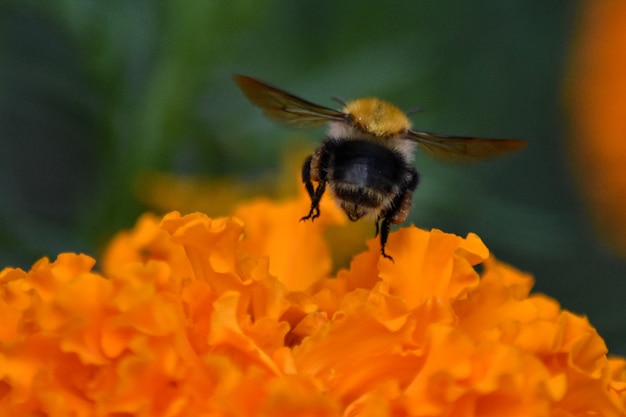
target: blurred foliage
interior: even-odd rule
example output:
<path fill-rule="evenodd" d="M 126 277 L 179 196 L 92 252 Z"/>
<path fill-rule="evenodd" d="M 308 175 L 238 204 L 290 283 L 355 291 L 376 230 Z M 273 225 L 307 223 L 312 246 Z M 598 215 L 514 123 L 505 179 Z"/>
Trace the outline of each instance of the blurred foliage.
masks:
<path fill-rule="evenodd" d="M 372 95 L 387 99 L 406 109 L 421 106 L 426 110 L 412 116 L 417 128 L 451 134 L 525 138 L 531 145 L 521 153 L 476 165 L 450 166 L 418 156 L 416 164 L 421 177 L 410 221 L 424 228 L 434 227 L 460 234 L 476 231 L 499 258 L 535 274 L 538 290 L 560 299 L 564 307 L 589 316 L 616 353 L 626 353 L 625 263 L 597 241 L 572 178 L 567 156 L 568 136 L 560 96 L 577 23 L 578 3 L 565 0 L 545 2 L 482 0 L 463 2 L 449 0 L 402 2 L 248 0 L 236 2 L 217 0 L 170 1 L 0 0 L 0 264 L 26 267 L 43 255 L 54 257 L 59 251 L 82 251 L 97 255 L 102 244 L 118 229 L 130 226 L 146 207 L 144 180 L 152 172 L 164 172 L 247 185 L 266 178 L 280 182 L 285 173 L 277 168 L 286 149 L 314 148 L 323 131 L 290 131 L 270 123 L 243 98 L 230 77 L 236 72 L 252 75 L 320 104 L 331 105 L 332 94 L 347 99 Z"/>

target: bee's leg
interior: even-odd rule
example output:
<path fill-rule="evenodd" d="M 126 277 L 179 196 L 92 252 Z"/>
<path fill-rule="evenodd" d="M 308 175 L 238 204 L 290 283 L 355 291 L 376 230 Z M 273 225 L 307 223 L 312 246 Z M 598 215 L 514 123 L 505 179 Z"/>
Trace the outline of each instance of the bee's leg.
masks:
<path fill-rule="evenodd" d="M 313 220 L 320 216 L 319 204 L 325 190 L 327 179 L 326 173 L 327 159 L 325 152 L 320 149 L 306 159 L 302 169 L 302 180 L 311 199 L 311 207 L 309 213 L 299 220 L 302 221 L 310 219 Z M 318 180 L 318 186 L 314 188 L 311 179 Z"/>
<path fill-rule="evenodd" d="M 380 228 L 376 222 L 377 228 L 380 232 L 381 253 L 383 257 L 390 260 L 394 262 L 393 258 L 386 253 L 385 249 L 389 234 L 390 233 L 391 219 L 389 216 L 385 216 L 380 223 Z"/>
<path fill-rule="evenodd" d="M 380 227 L 376 222 L 377 232 L 380 231 L 381 254 L 385 258 L 390 259 L 393 263 L 393 258 L 385 253 L 385 249 L 389 234 L 391 224 L 398 224 L 405 221 L 410 211 L 412 203 L 412 195 L 417 186 L 419 177 L 418 173 L 414 169 L 410 169 L 408 177 L 403 190 L 394 200 L 390 210 L 384 214 L 380 223 Z"/>
<path fill-rule="evenodd" d="M 408 216 L 411 210 L 413 193 L 417 186 L 419 178 L 418 174 L 413 168 L 407 177 L 407 181 L 402 191 L 394 201 L 390 212 L 388 213 L 391 221 L 394 224 L 399 224 L 404 222 Z"/>
<path fill-rule="evenodd" d="M 305 161 L 302 170 L 302 181 L 305 185 L 306 190 L 312 201 L 314 198 L 315 193 L 313 185 L 311 181 L 311 163 L 313 155 L 310 155 Z"/>
<path fill-rule="evenodd" d="M 319 203 L 323 194 L 325 190 L 326 182 L 320 182 L 317 187 L 311 199 L 311 208 L 308 214 L 300 219 L 300 221 L 304 221 L 309 219 L 313 220 L 320 216 Z"/>

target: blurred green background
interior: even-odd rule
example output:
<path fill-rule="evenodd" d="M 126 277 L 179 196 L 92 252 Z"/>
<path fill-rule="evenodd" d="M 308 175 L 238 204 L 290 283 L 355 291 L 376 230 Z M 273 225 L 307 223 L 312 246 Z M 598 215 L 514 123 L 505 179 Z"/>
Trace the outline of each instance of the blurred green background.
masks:
<path fill-rule="evenodd" d="M 323 131 L 290 131 L 269 122 L 243 98 L 230 77 L 235 73 L 249 74 L 315 102 L 333 107 L 332 94 L 347 99 L 376 95 L 407 109 L 421 105 L 426 111 L 411 116 L 416 128 L 450 134 L 524 138 L 530 147 L 517 154 L 474 165 L 450 166 L 418 155 L 416 165 L 421 177 L 410 221 L 424 228 L 434 227 L 459 234 L 475 231 L 499 258 L 535 275 L 536 289 L 557 298 L 565 308 L 589 316 L 614 353 L 626 354 L 626 262 L 616 256 L 597 238 L 572 175 L 568 155 L 568 127 L 562 91 L 581 5 L 570 0 L 535 1 L 513 0 L 367 2 L 362 0 L 322 1 L 123 0 L 113 1 L 63 0 L 50 1 L 0 0 L 0 265 L 28 268 L 39 257 L 65 251 L 83 251 L 97 256 L 106 240 L 119 229 L 130 227 L 145 208 L 136 197 L 137 178 L 156 170 L 203 177 L 230 178 L 243 184 L 260 177 L 285 175 L 278 167 L 282 150 L 298 142 L 312 150 L 323 136 Z"/>

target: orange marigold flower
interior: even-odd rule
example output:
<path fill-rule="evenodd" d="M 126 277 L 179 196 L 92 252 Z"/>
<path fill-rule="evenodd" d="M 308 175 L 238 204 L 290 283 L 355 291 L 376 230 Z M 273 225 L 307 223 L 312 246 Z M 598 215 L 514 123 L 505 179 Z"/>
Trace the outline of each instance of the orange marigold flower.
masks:
<path fill-rule="evenodd" d="M 578 178 L 587 197 L 586 202 L 599 229 L 601 237 L 613 245 L 622 256 L 626 256 L 626 163 L 626 86 L 626 2 L 619 0 L 588 0 L 583 3 L 578 38 L 573 46 L 571 73 L 566 85 L 567 101 L 571 117 L 572 133 L 572 155 L 577 168 Z"/>
<path fill-rule="evenodd" d="M 0 272 L 0 312 L 3 325 L 0 331 L 0 415 L 159 416 L 513 416 L 624 415 L 626 399 L 626 360 L 608 357 L 605 343 L 586 319 L 566 311 L 549 297 L 531 294 L 532 277 L 494 259 L 477 235 L 460 236 L 408 227 L 391 234 L 388 247 L 396 262 L 381 258 L 377 240 L 368 241 L 369 250 L 354 257 L 350 268 L 332 277 L 329 253 L 321 236 L 325 222 L 284 224 L 301 214 L 301 201 L 277 203 L 261 200 L 236 210 L 239 217 L 213 219 L 199 213 L 183 216 L 174 211 L 160 219 L 146 214 L 133 229 L 114 238 L 104 256 L 101 272 L 94 271 L 95 260 L 85 255 L 62 254 L 53 262 L 43 258 L 28 271 L 8 268 Z M 329 207 L 327 223 L 336 221 Z"/>

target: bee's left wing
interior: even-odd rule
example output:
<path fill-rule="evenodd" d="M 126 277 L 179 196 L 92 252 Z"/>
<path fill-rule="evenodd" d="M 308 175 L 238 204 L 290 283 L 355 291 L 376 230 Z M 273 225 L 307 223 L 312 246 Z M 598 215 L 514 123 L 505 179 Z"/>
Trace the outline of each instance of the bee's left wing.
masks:
<path fill-rule="evenodd" d="M 264 83 L 251 77 L 240 75 L 235 75 L 234 79 L 247 98 L 255 105 L 262 109 L 264 114 L 271 119 L 284 123 L 298 127 L 309 127 L 316 126 L 331 121 L 337 121 L 346 122 L 349 116 L 345 113 L 315 104 L 284 91 Z"/>
<path fill-rule="evenodd" d="M 443 135 L 420 131 L 408 130 L 405 139 L 415 141 L 421 150 L 428 155 L 440 159 L 448 161 L 473 161 L 497 156 L 516 151 L 527 146 L 527 142 L 522 140 L 510 139 L 492 139 Z"/>

